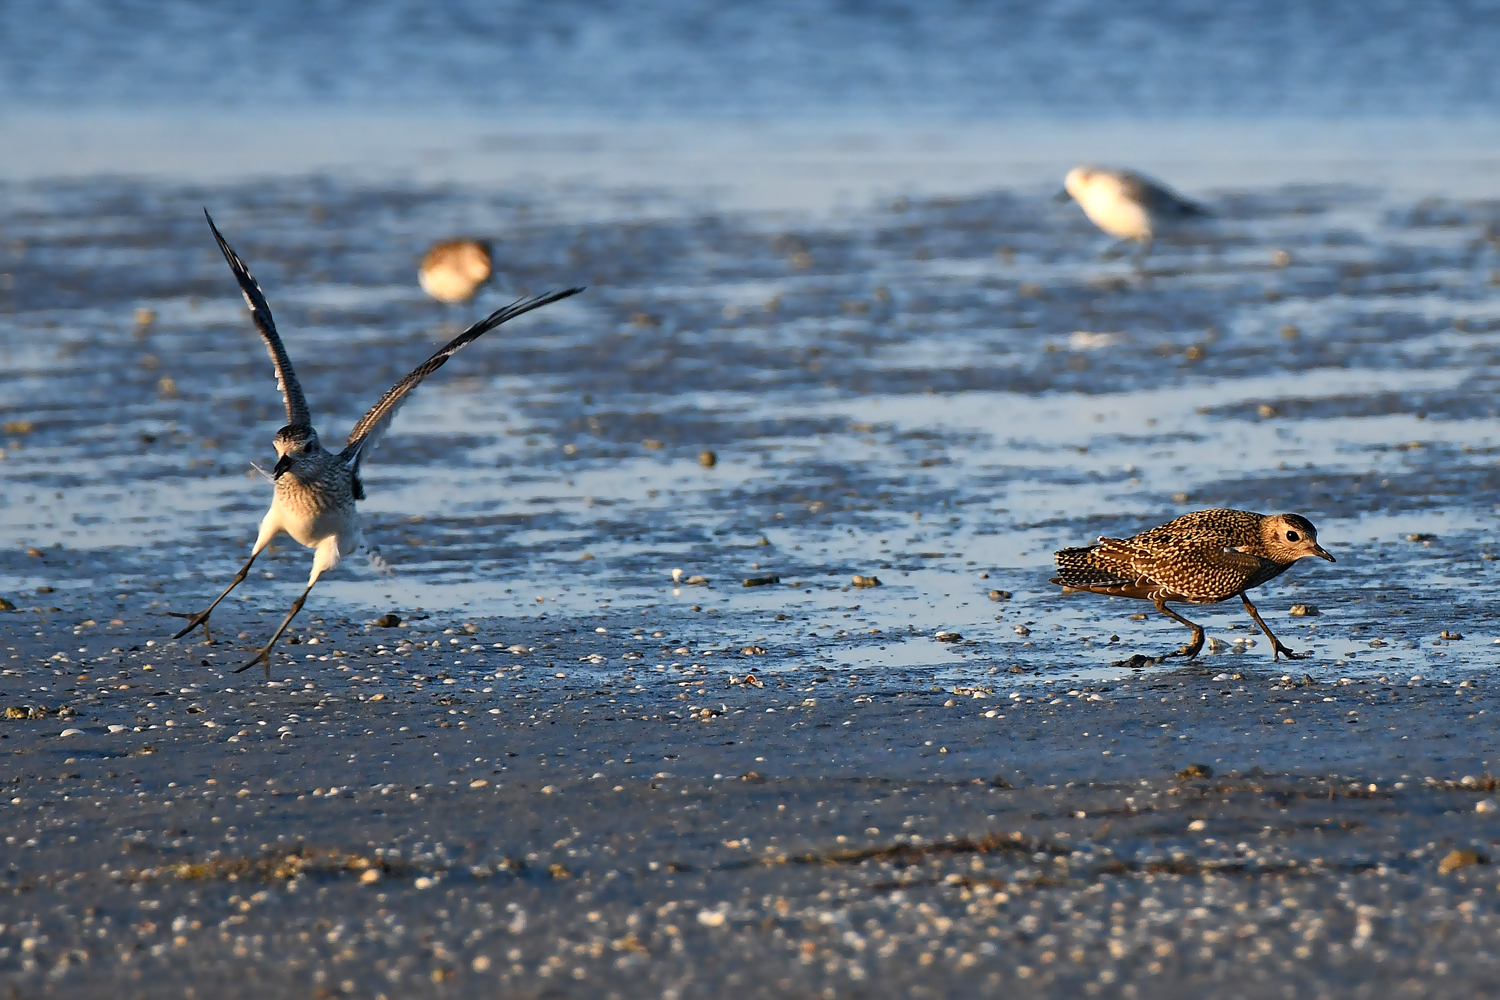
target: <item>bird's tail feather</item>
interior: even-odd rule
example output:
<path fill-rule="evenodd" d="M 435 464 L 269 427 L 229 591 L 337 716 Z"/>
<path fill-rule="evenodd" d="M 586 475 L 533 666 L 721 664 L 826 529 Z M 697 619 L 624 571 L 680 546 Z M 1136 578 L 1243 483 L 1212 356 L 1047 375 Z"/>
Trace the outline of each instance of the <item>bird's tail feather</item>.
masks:
<path fill-rule="evenodd" d="M 1054 556 L 1059 573 L 1051 582 L 1062 586 L 1082 589 L 1103 586 L 1121 586 L 1130 583 L 1118 573 L 1097 563 L 1094 558 L 1099 546 L 1092 546 L 1067 548 L 1057 551 Z"/>
<path fill-rule="evenodd" d="M 395 577 L 395 571 L 375 546 L 366 545 L 364 553 L 372 569 L 383 577 Z"/>

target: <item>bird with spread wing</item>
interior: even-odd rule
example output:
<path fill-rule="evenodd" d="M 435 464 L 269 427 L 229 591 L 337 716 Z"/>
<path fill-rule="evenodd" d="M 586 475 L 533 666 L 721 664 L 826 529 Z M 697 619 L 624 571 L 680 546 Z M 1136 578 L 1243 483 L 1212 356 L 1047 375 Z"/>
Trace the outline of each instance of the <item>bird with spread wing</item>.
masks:
<path fill-rule="evenodd" d="M 580 286 L 527 297 L 495 311 L 466 329 L 390 388 L 355 426 L 340 453 L 325 451 L 313 426 L 307 403 L 260 286 L 205 212 L 215 239 L 237 280 L 257 328 L 268 348 L 285 404 L 287 423 L 276 434 L 273 442 L 278 459 L 270 475 L 275 487 L 270 509 L 263 518 L 249 558 L 224 591 L 202 613 L 172 613 L 190 621 L 174 638 L 180 638 L 202 624 L 207 637 L 209 615 L 246 577 L 257 556 L 283 531 L 315 553 L 308 583 L 266 645 L 235 672 L 263 663 L 269 678 L 271 650 L 303 606 L 317 579 L 348 555 L 364 548 L 376 568 L 385 568 L 377 552 L 365 546 L 355 502 L 365 498 L 360 469 L 409 392 L 466 345 L 511 319 L 583 291 Z"/>

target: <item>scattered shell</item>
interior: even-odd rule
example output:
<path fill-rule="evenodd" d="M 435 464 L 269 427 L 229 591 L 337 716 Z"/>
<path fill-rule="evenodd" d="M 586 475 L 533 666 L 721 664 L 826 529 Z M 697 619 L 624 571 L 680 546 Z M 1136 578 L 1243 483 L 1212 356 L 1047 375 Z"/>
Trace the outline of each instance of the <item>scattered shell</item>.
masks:
<path fill-rule="evenodd" d="M 742 655 L 750 656 L 751 655 L 763 655 L 767 652 L 765 648 L 757 645 L 747 645 L 741 649 Z"/>
<path fill-rule="evenodd" d="M 1278 412 L 1271 404 L 1260 404 L 1257 408 L 1257 415 L 1264 419 L 1269 419 L 1277 416 Z"/>
<path fill-rule="evenodd" d="M 758 772 L 750 771 L 740 775 L 740 780 L 752 783 L 764 783 L 768 780 Z"/>
<path fill-rule="evenodd" d="M 1030 635 L 1030 630 L 1024 625 L 1015 625 L 1014 630 L 1015 634 L 1022 636 L 1026 636 Z"/>
<path fill-rule="evenodd" d="M 1500 811 L 1500 804 L 1492 799 L 1484 799 L 1476 803 L 1475 807 L 1475 811 L 1479 813 L 1492 813 Z"/>
<path fill-rule="evenodd" d="M 1286 249 L 1278 249 L 1273 252 L 1271 259 L 1273 266 L 1280 268 L 1284 268 L 1290 265 L 1293 260 L 1292 255 Z"/>
<path fill-rule="evenodd" d="M 1445 874 L 1464 867 L 1483 865 L 1489 862 L 1488 857 L 1471 850 L 1461 849 L 1455 849 L 1442 858 L 1438 866 L 1439 873 Z"/>
<path fill-rule="evenodd" d="M 961 634 L 949 631 L 937 631 L 934 637 L 938 642 L 955 643 L 961 641 L 963 638 Z"/>
<path fill-rule="evenodd" d="M 386 628 L 391 628 L 398 627 L 401 623 L 401 618 L 394 613 L 388 613 L 371 622 L 374 626 Z"/>
<path fill-rule="evenodd" d="M 715 452 L 711 450 L 704 450 L 699 453 L 698 458 L 699 465 L 705 468 L 713 468 L 717 463 L 717 456 Z"/>
<path fill-rule="evenodd" d="M 1199 763 L 1193 763 L 1176 772 L 1176 778 L 1180 781 L 1186 781 L 1198 778 L 1208 779 L 1213 777 L 1213 771 L 1210 766 Z"/>
<path fill-rule="evenodd" d="M 704 586 L 708 585 L 710 581 L 706 576 L 700 575 L 693 575 L 684 581 L 685 585 L 692 586 Z"/>
<path fill-rule="evenodd" d="M 772 585 L 780 582 L 780 577 L 776 575 L 765 575 L 743 579 L 743 587 L 755 587 Z"/>
<path fill-rule="evenodd" d="M 4 712 L 5 719 L 14 719 L 18 720 L 25 719 L 29 717 L 27 709 L 20 706 L 7 706 Z"/>
<path fill-rule="evenodd" d="M 1460 640 L 1464 638 L 1461 633 L 1452 632 L 1446 629 L 1439 634 L 1439 639 L 1455 641 Z"/>
<path fill-rule="evenodd" d="M 852 586 L 859 588 L 865 588 L 881 586 L 881 582 L 878 577 L 872 576 L 853 575 L 851 579 Z"/>
<path fill-rule="evenodd" d="M 154 310 L 146 307 L 137 307 L 134 312 L 134 320 L 137 327 L 143 328 L 148 327 L 155 322 L 157 315 Z"/>
<path fill-rule="evenodd" d="M 1289 610 L 1289 615 L 1293 617 L 1313 617 L 1320 616 L 1321 612 L 1316 605 L 1308 604 L 1293 604 Z"/>
<path fill-rule="evenodd" d="M 62 737 L 74 736 L 79 735 L 83 735 L 84 731 L 80 729 L 70 728 L 62 731 L 59 735 Z"/>
<path fill-rule="evenodd" d="M 648 438 L 641 441 L 642 447 L 651 450 L 661 450 L 665 448 L 665 443 L 658 439 Z"/>
<path fill-rule="evenodd" d="M 580 560 L 583 561 L 587 561 L 594 560 L 595 556 L 591 553 L 587 552 L 581 553 Z"/>
<path fill-rule="evenodd" d="M 988 592 L 988 596 L 991 601 L 999 602 L 1011 599 L 1013 593 L 1003 590 L 992 590 Z"/>

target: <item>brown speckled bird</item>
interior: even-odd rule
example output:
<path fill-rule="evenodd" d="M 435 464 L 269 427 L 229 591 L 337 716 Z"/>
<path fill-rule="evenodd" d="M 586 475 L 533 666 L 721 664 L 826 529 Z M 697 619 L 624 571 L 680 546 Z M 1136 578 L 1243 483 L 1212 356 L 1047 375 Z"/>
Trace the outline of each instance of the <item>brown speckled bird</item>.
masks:
<path fill-rule="evenodd" d="M 1151 600 L 1158 611 L 1193 629 L 1191 642 L 1171 655 L 1196 656 L 1205 641 L 1203 628 L 1166 608 L 1167 601 L 1200 604 L 1218 603 L 1237 595 L 1274 647 L 1273 660 L 1283 654 L 1295 660 L 1309 654 L 1297 654 L 1277 640 L 1246 596 L 1246 592 L 1279 576 L 1300 559 L 1314 556 L 1334 562 L 1334 557 L 1317 543 L 1315 525 L 1297 513 L 1269 515 L 1229 509 L 1212 509 L 1188 513 L 1163 525 L 1124 540 L 1100 537 L 1096 545 L 1064 549 L 1054 553 L 1059 575 L 1050 581 L 1066 589 Z"/>

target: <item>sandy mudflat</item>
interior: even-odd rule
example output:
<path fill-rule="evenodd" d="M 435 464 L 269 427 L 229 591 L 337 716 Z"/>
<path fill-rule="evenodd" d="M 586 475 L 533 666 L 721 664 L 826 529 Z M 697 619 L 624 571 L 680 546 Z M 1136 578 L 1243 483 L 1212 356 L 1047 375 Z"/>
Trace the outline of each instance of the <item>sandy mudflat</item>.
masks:
<path fill-rule="evenodd" d="M 317 175 L 201 186 L 131 179 L 14 182 L 0 212 L 0 594 L 17 606 L 0 616 L 0 755 L 7 865 L 0 893 L 0 971 L 18 996 L 473 996 L 967 995 L 1461 996 L 1495 979 L 1496 850 L 1494 550 L 1498 204 L 1347 184 L 1183 185 L 1217 217 L 1156 251 L 1145 277 L 1096 258 L 1107 241 L 1042 184 L 935 198 L 894 195 L 795 213 L 618 187 L 450 186 Z M 273 627 L 304 580 L 310 554 L 281 544 L 215 616 L 214 644 L 165 638 L 234 574 L 270 494 L 254 472 L 281 418 L 268 363 L 200 217 L 205 203 L 267 290 L 325 439 L 332 442 L 454 323 L 415 289 L 414 260 L 429 240 L 458 233 L 499 236 L 503 275 L 485 308 L 521 291 L 584 282 L 590 290 L 472 346 L 417 394 L 368 468 L 365 529 L 399 573 L 384 581 L 351 564 L 319 584 L 272 674 L 230 672 Z M 1125 601 L 1058 593 L 1046 583 L 1051 550 L 1215 505 L 1305 513 L 1339 563 L 1299 566 L 1255 596 L 1272 628 L 1310 659 L 1277 663 L 1238 607 L 1194 610 L 1214 641 L 1199 661 L 1130 669 L 1121 662 L 1177 647 L 1183 630 Z"/>

